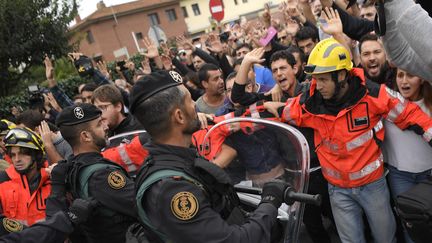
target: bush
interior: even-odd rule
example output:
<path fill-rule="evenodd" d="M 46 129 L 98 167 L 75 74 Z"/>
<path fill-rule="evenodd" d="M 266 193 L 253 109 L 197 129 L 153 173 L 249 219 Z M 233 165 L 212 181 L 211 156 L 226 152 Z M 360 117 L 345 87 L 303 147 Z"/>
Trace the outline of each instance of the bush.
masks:
<path fill-rule="evenodd" d="M 21 106 L 25 111 L 29 106 L 28 101 L 30 96 L 26 89 L 19 92 L 19 93 L 5 97 L 0 97 L 0 112 L 1 118 L 3 118 L 10 115 L 10 107 L 15 105 L 16 106 Z M 69 78 L 58 81 L 58 86 L 72 99 L 78 92 L 77 87 L 81 84 L 86 83 L 89 81 L 82 78 L 76 75 Z M 46 87 L 46 81 L 41 84 Z"/>

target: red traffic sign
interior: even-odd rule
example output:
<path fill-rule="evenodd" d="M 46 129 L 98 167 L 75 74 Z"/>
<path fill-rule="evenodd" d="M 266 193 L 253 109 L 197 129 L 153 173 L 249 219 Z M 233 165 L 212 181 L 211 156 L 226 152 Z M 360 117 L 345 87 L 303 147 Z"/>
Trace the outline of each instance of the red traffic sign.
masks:
<path fill-rule="evenodd" d="M 213 18 L 219 22 L 224 18 L 224 9 L 223 5 L 222 0 L 210 0 L 209 4 L 210 12 Z"/>

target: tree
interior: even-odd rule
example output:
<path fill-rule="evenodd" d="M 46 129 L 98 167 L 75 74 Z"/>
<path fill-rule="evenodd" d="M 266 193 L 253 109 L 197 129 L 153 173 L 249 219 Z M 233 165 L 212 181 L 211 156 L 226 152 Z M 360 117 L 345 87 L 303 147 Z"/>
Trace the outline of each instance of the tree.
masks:
<path fill-rule="evenodd" d="M 77 5 L 76 0 L 16 0 L 12 1 L 0 1 L 0 96 L 11 94 L 19 80 L 28 73 L 29 68 L 36 64 L 42 64 L 43 60 L 45 54 L 52 55 L 58 57 L 65 56 L 70 49 L 68 41 L 68 26 L 77 13 Z"/>

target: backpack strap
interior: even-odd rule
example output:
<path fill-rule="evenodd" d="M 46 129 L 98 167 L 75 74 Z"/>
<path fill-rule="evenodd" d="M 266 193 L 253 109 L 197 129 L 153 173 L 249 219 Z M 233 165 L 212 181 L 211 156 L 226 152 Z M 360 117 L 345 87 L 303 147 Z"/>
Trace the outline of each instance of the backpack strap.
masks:
<path fill-rule="evenodd" d="M 96 163 L 90 165 L 83 168 L 79 175 L 79 183 L 80 193 L 79 191 L 80 196 L 84 199 L 88 199 L 89 197 L 88 186 L 89 182 L 89 178 L 97 171 L 104 168 L 113 168 L 118 169 L 118 167 L 114 165 L 100 163 Z"/>

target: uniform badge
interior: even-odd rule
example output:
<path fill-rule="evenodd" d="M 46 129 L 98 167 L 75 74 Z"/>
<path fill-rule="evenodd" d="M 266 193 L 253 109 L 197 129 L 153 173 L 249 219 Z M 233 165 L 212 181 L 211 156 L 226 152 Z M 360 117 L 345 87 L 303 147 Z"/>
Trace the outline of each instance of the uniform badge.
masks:
<path fill-rule="evenodd" d="M 126 182 L 126 180 L 123 174 L 122 174 L 118 171 L 112 171 L 108 176 L 108 183 L 110 187 L 117 190 L 122 188 L 125 186 Z"/>
<path fill-rule="evenodd" d="M 75 107 L 73 111 L 75 116 L 77 119 L 81 119 L 84 118 L 84 112 L 82 108 L 80 107 Z"/>
<path fill-rule="evenodd" d="M 197 198 L 190 192 L 180 192 L 173 196 L 173 197 L 171 201 L 171 210 L 175 217 L 183 221 L 191 219 L 195 216 L 199 209 L 199 206 Z"/>
<path fill-rule="evenodd" d="M 182 83 L 183 81 L 183 80 L 180 74 L 174 71 L 169 71 L 169 73 L 173 80 L 178 83 Z"/>
<path fill-rule="evenodd" d="M 5 229 L 9 232 L 17 232 L 22 231 L 23 227 L 23 225 L 19 222 L 15 220 L 6 218 L 3 218 L 3 225 Z"/>

